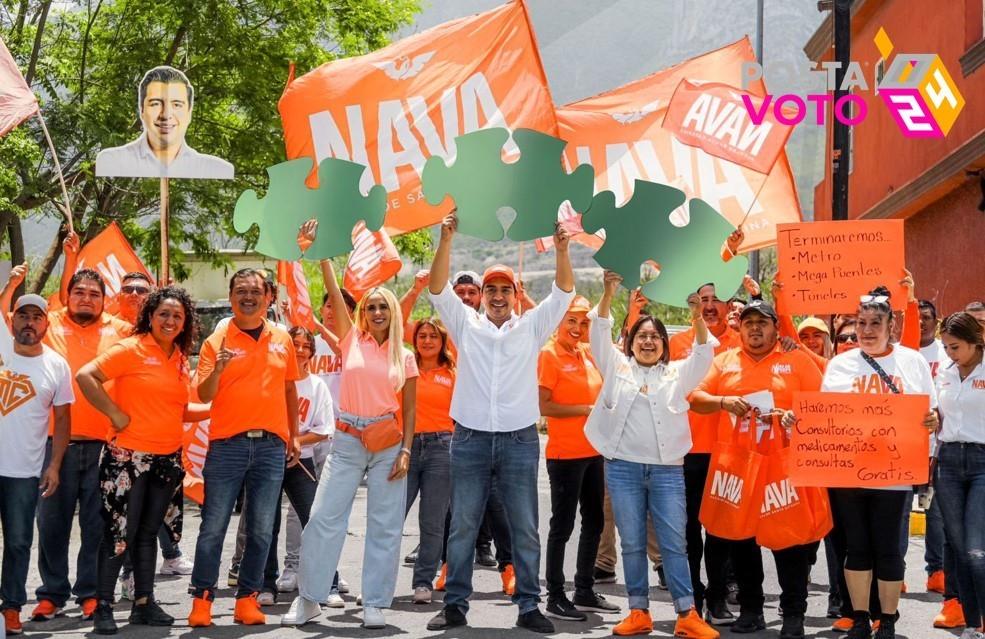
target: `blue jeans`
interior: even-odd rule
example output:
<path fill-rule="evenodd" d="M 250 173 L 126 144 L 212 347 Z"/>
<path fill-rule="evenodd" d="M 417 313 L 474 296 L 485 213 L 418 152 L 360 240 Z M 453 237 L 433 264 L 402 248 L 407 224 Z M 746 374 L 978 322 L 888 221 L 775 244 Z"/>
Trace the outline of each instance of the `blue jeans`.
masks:
<path fill-rule="evenodd" d="M 925 556 L 926 572 L 930 575 L 937 571 L 943 570 L 944 563 L 943 554 L 945 542 L 944 535 L 944 525 L 938 500 L 934 498 L 926 512 Z"/>
<path fill-rule="evenodd" d="M 407 482 L 405 516 L 420 493 L 419 513 L 420 545 L 414 568 L 412 587 L 424 586 L 431 589 L 443 553 L 445 520 L 449 509 L 451 494 L 450 456 L 449 448 L 452 434 L 447 432 L 417 434 L 414 438 Z"/>
<path fill-rule="evenodd" d="M 507 514 L 516 579 L 516 589 L 512 601 L 519 606 L 520 615 L 536 609 L 539 601 L 540 540 L 538 530 L 538 496 L 537 481 L 540 454 L 539 437 L 534 425 L 515 431 L 497 433 L 475 430 L 456 424 L 451 446 L 452 516 L 447 550 L 448 570 L 444 603 L 446 607 L 455 606 L 465 613 L 469 610 L 468 599 L 472 593 L 472 576 L 477 532 L 485 511 L 490 489 L 494 486 Z"/>
<path fill-rule="evenodd" d="M 605 465 L 606 485 L 610 495 L 616 526 L 620 536 L 629 608 L 647 610 L 649 606 L 648 562 L 646 553 L 647 541 L 647 513 L 651 516 L 661 552 L 665 576 L 674 602 L 675 612 L 686 612 L 695 604 L 686 548 L 685 529 L 687 520 L 683 466 L 651 465 L 606 458 Z"/>
<path fill-rule="evenodd" d="M 247 540 L 238 578 L 237 598 L 261 591 L 265 564 L 268 554 L 285 466 L 285 442 L 276 436 L 267 432 L 263 438 L 248 438 L 243 434 L 211 441 L 203 469 L 205 497 L 201 513 L 202 519 L 196 546 L 194 567 L 191 582 L 196 598 L 208 591 L 214 593 L 218 580 L 223 542 L 238 495 L 243 487 L 249 506 L 245 515 L 247 519 Z"/>
<path fill-rule="evenodd" d="M 934 485 L 936 490 L 934 500 L 939 503 L 945 526 L 946 536 L 955 560 L 959 594 L 967 627 L 980 627 L 985 606 L 985 528 L 982 524 L 985 519 L 985 445 L 946 442 L 941 444 Z"/>
<path fill-rule="evenodd" d="M 30 565 L 30 552 L 33 540 L 33 527 L 35 510 L 39 496 L 39 481 L 38 477 L 26 478 L 0 477 L 0 530 L 2 530 L 2 573 L 0 573 L 0 611 L 10 608 L 18 610 L 27 602 L 26 582 Z"/>
<path fill-rule="evenodd" d="M 43 583 L 36 591 L 37 600 L 49 600 L 58 607 L 63 607 L 71 595 L 75 595 L 77 601 L 96 597 L 98 550 L 103 533 L 102 496 L 98 478 L 100 456 L 103 446 L 102 441 L 72 441 L 66 450 L 60 470 L 60 484 L 54 495 L 40 501 L 37 512 L 38 530 L 38 568 Z M 70 585 L 68 557 L 70 537 L 77 504 L 78 508 L 81 542 L 76 561 L 76 578 L 74 586 Z M 50 461 L 52 444 L 50 439 L 46 445 L 44 468 Z"/>

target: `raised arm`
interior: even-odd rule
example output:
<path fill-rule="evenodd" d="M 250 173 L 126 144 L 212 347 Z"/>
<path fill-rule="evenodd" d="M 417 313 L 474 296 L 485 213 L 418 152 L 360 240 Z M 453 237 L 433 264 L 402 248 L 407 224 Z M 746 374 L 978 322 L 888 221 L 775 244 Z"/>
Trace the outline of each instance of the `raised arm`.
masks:
<path fill-rule="evenodd" d="M 431 294 L 438 295 L 448 283 L 450 275 L 450 256 L 453 236 L 457 229 L 457 216 L 453 213 L 444 218 L 441 225 L 439 243 L 434 256 L 430 272 L 428 288 Z"/>
<path fill-rule="evenodd" d="M 69 232 L 63 241 L 64 265 L 61 278 L 59 294 L 59 299 L 63 305 L 67 305 L 69 282 L 77 269 L 78 261 L 78 255 L 80 251 L 80 238 L 75 232 Z"/>
<path fill-rule="evenodd" d="M 556 270 L 555 283 L 560 290 L 570 294 L 574 289 L 575 283 L 573 269 L 571 264 L 569 251 L 570 237 L 567 230 L 558 223 L 555 227 L 554 241 L 556 256 Z"/>
<path fill-rule="evenodd" d="M 14 293 L 26 277 L 28 268 L 26 262 L 14 267 L 11 271 L 8 279 L 4 286 L 0 292 L 0 314 L 8 327 L 11 328 L 8 315 L 10 311 Z"/>
<path fill-rule="evenodd" d="M 331 260 L 324 259 L 320 262 L 323 273 L 325 289 L 329 296 L 333 309 L 337 309 L 334 314 L 335 334 L 339 341 L 343 341 L 352 328 L 353 322 L 348 313 L 347 308 L 335 275 L 334 266 Z"/>

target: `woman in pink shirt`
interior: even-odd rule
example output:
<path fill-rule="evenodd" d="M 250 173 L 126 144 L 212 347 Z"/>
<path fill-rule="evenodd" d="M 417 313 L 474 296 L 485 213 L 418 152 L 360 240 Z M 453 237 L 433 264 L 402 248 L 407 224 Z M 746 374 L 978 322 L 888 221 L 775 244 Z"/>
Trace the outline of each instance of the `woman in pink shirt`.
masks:
<path fill-rule="evenodd" d="M 403 320 L 398 300 L 390 290 L 379 287 L 367 292 L 357 307 L 354 322 L 345 314 L 337 314 L 335 320 L 342 362 L 337 429 L 333 451 L 321 476 L 308 523 L 302 534 L 299 594 L 282 620 L 282 625 L 300 625 L 320 615 L 319 603 L 328 599 L 346 535 L 353 500 L 364 475 L 368 478 L 367 528 L 362 576 L 363 624 L 364 628 L 383 628 L 386 624 L 382 609 L 390 607 L 395 589 L 406 495 L 406 481 L 414 432 L 417 366 L 413 353 L 403 346 Z M 325 286 L 334 308 L 343 308 L 344 302 L 330 263 L 322 262 L 327 272 Z"/>

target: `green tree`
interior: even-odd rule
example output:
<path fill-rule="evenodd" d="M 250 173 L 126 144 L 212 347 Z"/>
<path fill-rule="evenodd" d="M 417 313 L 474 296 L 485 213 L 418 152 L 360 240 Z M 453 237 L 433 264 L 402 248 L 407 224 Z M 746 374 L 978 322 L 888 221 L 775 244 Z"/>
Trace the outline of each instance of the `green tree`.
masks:
<path fill-rule="evenodd" d="M 419 0 L 82 0 L 54 2 L 50 0 L 1 0 L 0 33 L 37 95 L 60 157 L 70 193 L 77 231 L 86 242 L 113 220 L 118 222 L 151 268 L 158 264 L 159 236 L 157 229 L 159 186 L 156 180 L 101 179 L 94 176 L 94 161 L 98 149 L 127 143 L 139 132 L 135 88 L 145 70 L 166 63 L 186 72 L 196 89 L 194 116 L 188 135 L 195 147 L 231 160 L 237 169 L 235 181 L 173 180 L 170 191 L 172 266 L 177 278 L 184 278 L 181 247 L 223 263 L 217 252 L 220 236 L 233 237 L 232 208 L 239 193 L 248 188 L 265 188 L 267 167 L 285 159 L 277 103 L 293 61 L 301 74 L 331 59 L 362 54 L 386 45 L 397 28 L 410 22 L 419 7 Z M 17 264 L 25 259 L 21 220 L 29 216 L 64 217 L 58 180 L 35 118 L 0 141 L 0 244 L 5 240 L 11 259 Z M 28 289 L 42 291 L 60 255 L 66 228 L 62 225 L 44 256 L 34 266 Z M 410 248 L 428 245 L 408 237 Z"/>

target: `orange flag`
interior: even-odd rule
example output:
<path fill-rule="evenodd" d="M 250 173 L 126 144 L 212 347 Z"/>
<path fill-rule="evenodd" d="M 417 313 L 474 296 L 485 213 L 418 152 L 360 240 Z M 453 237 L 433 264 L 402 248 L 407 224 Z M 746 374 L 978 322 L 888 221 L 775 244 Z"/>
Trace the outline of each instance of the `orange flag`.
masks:
<path fill-rule="evenodd" d="M 765 181 L 762 174 L 711 155 L 699 148 L 683 144 L 661 126 L 673 93 L 683 78 L 741 86 L 741 63 L 755 60 L 749 41 L 744 39 L 733 44 L 692 59 L 600 95 L 567 105 L 557 110 L 559 137 L 567 140 L 566 163 L 570 166 L 591 163 L 596 171 L 596 191 L 612 190 L 620 202 L 630 199 L 635 178 L 678 186 L 692 196 L 704 199 L 734 225 L 738 225 L 749 211 L 744 227 L 746 239 L 740 250 L 747 251 L 776 244 L 776 224 L 802 221 L 794 180 L 786 155 L 782 151 Z M 765 95 L 765 85 L 758 81 L 750 89 L 755 96 Z M 758 199 L 756 193 L 762 183 Z"/>
<path fill-rule="evenodd" d="M 285 287 L 290 301 L 289 321 L 292 326 L 301 326 L 313 331 L 315 330 L 313 310 L 302 265 L 299 261 L 277 261 L 277 282 Z"/>
<path fill-rule="evenodd" d="M 4 43 L 0 39 L 0 138 L 28 118 L 37 113 L 39 109 L 36 97 L 27 84 L 11 54 Z"/>
<path fill-rule="evenodd" d="M 772 109 L 763 108 L 764 99 L 726 84 L 712 82 L 700 83 L 682 79 L 671 99 L 662 125 L 684 144 L 698 147 L 712 155 L 767 175 L 782 151 L 794 127 L 782 123 L 776 118 Z M 742 96 L 762 117 L 760 124 L 754 124 Z"/>
<path fill-rule="evenodd" d="M 428 205 L 422 196 L 420 176 L 428 156 L 454 157 L 456 135 L 491 127 L 530 128 L 554 135 L 557 131 L 554 109 L 531 26 L 522 0 L 516 0 L 490 11 L 445 23 L 363 56 L 334 60 L 289 83 L 279 103 L 284 129 L 287 158 L 310 157 L 317 162 L 331 156 L 370 166 L 363 176 L 361 186 L 365 193 L 373 183 L 383 184 L 388 193 L 387 230 L 394 236 L 439 222 L 449 211 Z M 309 177 L 309 186 L 316 187 L 317 177 Z"/>
<path fill-rule="evenodd" d="M 374 232 L 367 229 L 364 223 L 359 222 L 353 232 L 353 243 L 354 249 L 350 255 L 343 275 L 343 285 L 358 302 L 366 292 L 393 277 L 402 269 L 402 263 L 399 254 L 391 239 L 384 229 Z"/>

